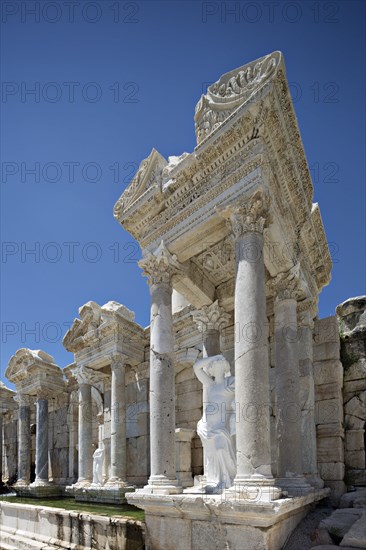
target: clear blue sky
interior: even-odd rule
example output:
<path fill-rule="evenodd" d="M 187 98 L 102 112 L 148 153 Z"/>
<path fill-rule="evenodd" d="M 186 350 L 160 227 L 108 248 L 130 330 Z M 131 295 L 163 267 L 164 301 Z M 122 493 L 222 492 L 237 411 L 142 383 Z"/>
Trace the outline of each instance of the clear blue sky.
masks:
<path fill-rule="evenodd" d="M 139 163 L 154 147 L 166 157 L 194 149 L 194 109 L 206 84 L 216 80 L 221 74 L 275 50 L 283 51 L 307 158 L 312 169 L 315 192 L 314 200 L 319 202 L 334 260 L 333 280 L 320 296 L 320 317 L 333 315 L 336 305 L 348 297 L 365 293 L 365 166 L 364 162 L 365 142 L 365 2 L 297 2 L 119 2 L 115 1 L 43 2 L 3 0 L 2 5 L 2 169 L 1 192 L 2 203 L 1 366 L 2 379 L 10 356 L 20 347 L 41 348 L 53 355 L 62 368 L 74 358 L 63 349 L 61 339 L 80 306 L 91 299 L 101 304 L 115 299 L 136 312 L 136 320 L 145 327 L 149 322 L 149 289 L 136 263 L 140 255 L 131 237 L 113 220 L 113 206 Z"/>

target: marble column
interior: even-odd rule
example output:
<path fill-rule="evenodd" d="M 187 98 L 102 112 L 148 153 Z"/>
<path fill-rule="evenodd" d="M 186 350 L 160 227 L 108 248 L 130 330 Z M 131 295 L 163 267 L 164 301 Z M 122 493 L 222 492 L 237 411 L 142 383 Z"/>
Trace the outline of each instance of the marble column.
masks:
<path fill-rule="evenodd" d="M 126 444 L 126 406 L 125 383 L 125 359 L 121 356 L 114 356 L 111 362 L 111 423 L 110 454 L 111 458 L 110 477 L 107 483 L 120 484 L 125 484 L 126 480 L 127 467 Z"/>
<path fill-rule="evenodd" d="M 159 494 L 177 493 L 181 491 L 176 477 L 175 454 L 175 384 L 174 361 L 174 342 L 172 308 L 172 277 L 180 272 L 181 268 L 175 257 L 171 255 L 162 242 L 154 254 L 149 254 L 138 263 L 148 278 L 151 299 L 150 348 L 150 460 L 151 472 L 148 484 L 143 491 Z"/>
<path fill-rule="evenodd" d="M 218 304 L 218 300 L 211 305 L 202 307 L 201 309 L 193 311 L 192 316 L 197 324 L 199 330 L 202 334 L 203 340 L 203 357 L 208 357 L 220 354 L 221 353 L 220 346 L 220 332 L 228 323 L 230 319 L 230 315 Z"/>
<path fill-rule="evenodd" d="M 220 212 L 227 220 L 235 239 L 236 263 L 235 294 L 234 306 L 236 331 L 235 346 L 235 396 L 237 411 L 236 436 L 237 454 L 237 472 L 233 489 L 238 498 L 254 498 L 258 500 L 270 500 L 278 497 L 281 493 L 274 485 L 271 467 L 270 426 L 269 362 L 268 347 L 268 324 L 266 314 L 265 275 L 263 252 L 263 232 L 269 208 L 269 196 L 262 191 L 258 191 L 243 205 L 230 205 Z"/>
<path fill-rule="evenodd" d="M 34 484 L 48 484 L 49 480 L 48 473 L 48 451 L 49 447 L 48 442 L 48 424 L 49 420 L 48 413 L 48 400 L 47 395 L 40 393 L 37 395 L 36 408 L 36 478 Z"/>
<path fill-rule="evenodd" d="M 86 367 L 78 367 L 73 373 L 78 382 L 79 388 L 78 432 L 78 479 L 77 484 L 87 485 L 92 482 L 93 476 L 93 459 L 92 436 L 92 396 L 91 375 Z"/>
<path fill-rule="evenodd" d="M 297 310 L 298 316 L 299 338 L 298 344 L 299 348 L 300 391 L 302 414 L 302 424 L 301 428 L 303 441 L 302 450 L 302 470 L 306 480 L 311 485 L 317 488 L 321 488 L 325 485 L 318 472 L 317 461 L 316 427 L 315 416 L 315 392 L 313 368 L 313 332 L 314 324 L 311 312 L 313 304 L 312 300 L 306 300 L 298 303 Z"/>
<path fill-rule="evenodd" d="M 279 274 L 273 281 L 273 287 L 275 295 L 274 306 L 275 340 L 275 353 L 276 403 L 277 469 L 277 478 L 276 483 L 283 488 L 295 494 L 301 494 L 308 487 L 303 476 L 302 459 L 302 417 L 300 401 L 300 383 L 298 342 L 299 336 L 297 321 L 297 299 L 299 283 L 298 273 L 299 269 L 298 265 L 288 272 Z"/>
<path fill-rule="evenodd" d="M 30 407 L 34 400 L 30 396 L 23 394 L 18 394 L 15 398 L 19 404 L 18 429 L 18 479 L 17 484 L 22 485 L 28 485 L 30 480 L 31 445 L 30 418 Z"/>

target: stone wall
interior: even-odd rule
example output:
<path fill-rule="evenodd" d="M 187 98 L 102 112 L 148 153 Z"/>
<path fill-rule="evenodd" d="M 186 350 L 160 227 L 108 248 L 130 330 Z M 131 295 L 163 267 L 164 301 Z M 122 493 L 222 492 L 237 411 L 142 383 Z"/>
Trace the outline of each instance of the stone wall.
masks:
<path fill-rule="evenodd" d="M 150 465 L 149 444 L 149 389 L 148 364 L 146 361 L 136 369 L 127 369 L 126 374 L 126 426 L 127 448 L 127 478 L 129 482 L 141 486 L 145 484 L 149 474 Z"/>
<path fill-rule="evenodd" d="M 129 519 L 115 518 L 74 512 L 70 512 L 55 508 L 10 503 L 2 501 L 0 505 L 0 539 L 3 545 L 10 548 L 41 548 L 51 547 L 87 549 L 103 550 L 107 548 L 111 550 L 139 550 L 144 547 L 144 528 L 141 522 Z"/>
<path fill-rule="evenodd" d="M 49 455 L 50 459 L 49 468 L 49 476 L 58 484 L 65 484 L 67 480 L 69 472 L 68 470 L 69 454 L 69 427 L 67 422 L 68 404 L 66 400 L 63 403 L 55 404 L 49 412 L 49 434 L 48 438 L 49 444 Z"/>
<path fill-rule="evenodd" d="M 335 503 L 346 490 L 346 486 L 343 480 L 345 471 L 344 460 L 344 425 L 343 402 L 343 368 L 340 359 L 340 340 L 339 336 L 337 318 L 334 316 L 315 321 L 314 332 L 314 372 L 315 394 L 315 413 L 317 432 L 317 457 L 320 476 L 328 487 L 332 488 L 332 497 Z"/>
<path fill-rule="evenodd" d="M 17 427 L 17 412 L 9 412 L 5 414 L 3 421 L 3 466 L 2 470 L 3 474 L 3 480 L 9 483 L 13 483 L 16 478 L 18 466 L 17 463 L 18 448 Z"/>
<path fill-rule="evenodd" d="M 343 393 L 345 420 L 345 461 L 346 473 L 345 480 L 348 485 L 366 485 L 365 460 L 365 434 L 366 412 L 366 297 L 351 298 L 337 307 L 341 339 L 341 358 L 344 369 L 344 388 Z"/>

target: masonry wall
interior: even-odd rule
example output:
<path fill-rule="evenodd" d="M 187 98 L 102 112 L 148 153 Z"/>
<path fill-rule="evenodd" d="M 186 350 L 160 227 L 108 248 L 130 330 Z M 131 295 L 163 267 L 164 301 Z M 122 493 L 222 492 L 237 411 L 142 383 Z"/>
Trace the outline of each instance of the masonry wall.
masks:
<path fill-rule="evenodd" d="M 343 368 L 340 358 L 340 342 L 337 318 L 333 316 L 315 321 L 314 332 L 314 372 L 315 394 L 315 413 L 317 433 L 317 456 L 319 472 L 326 485 L 332 489 L 332 498 L 335 503 L 346 490 L 346 486 L 344 482 L 345 467 L 344 462 L 344 424 L 343 401 Z"/>

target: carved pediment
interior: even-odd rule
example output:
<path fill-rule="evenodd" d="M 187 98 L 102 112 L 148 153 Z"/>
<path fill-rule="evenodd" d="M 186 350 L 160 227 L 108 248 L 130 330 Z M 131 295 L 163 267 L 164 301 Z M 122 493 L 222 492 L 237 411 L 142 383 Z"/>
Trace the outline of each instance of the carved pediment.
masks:
<path fill-rule="evenodd" d="M 275 52 L 222 75 L 218 81 L 208 87 L 207 93 L 202 96 L 196 107 L 195 114 L 195 122 L 197 142 L 199 144 L 209 135 L 214 131 L 237 109 L 242 105 L 252 100 L 258 91 L 259 91 L 274 78 L 281 60 L 281 52 Z"/>
<path fill-rule="evenodd" d="M 12 356 L 9 362 L 8 366 L 6 370 L 5 375 L 10 381 L 14 382 L 22 372 L 26 372 L 28 367 L 35 365 L 55 365 L 53 357 L 45 352 L 41 350 L 33 350 L 26 348 L 21 348 Z"/>
<path fill-rule="evenodd" d="M 114 211 L 114 216 L 120 223 L 124 220 L 129 209 L 141 198 L 150 191 L 160 193 L 162 186 L 162 173 L 168 162 L 153 148 L 150 155 L 142 161 L 135 176 L 129 185 L 115 204 Z"/>
<path fill-rule="evenodd" d="M 89 301 L 84 305 L 79 308 L 80 319 L 75 319 L 72 325 L 63 338 L 63 345 L 68 351 L 75 352 L 79 351 L 91 345 L 101 337 L 105 327 L 114 322 L 125 320 L 130 322 L 134 322 L 135 314 L 123 305 L 114 301 L 110 301 L 102 306 L 93 301 Z"/>

